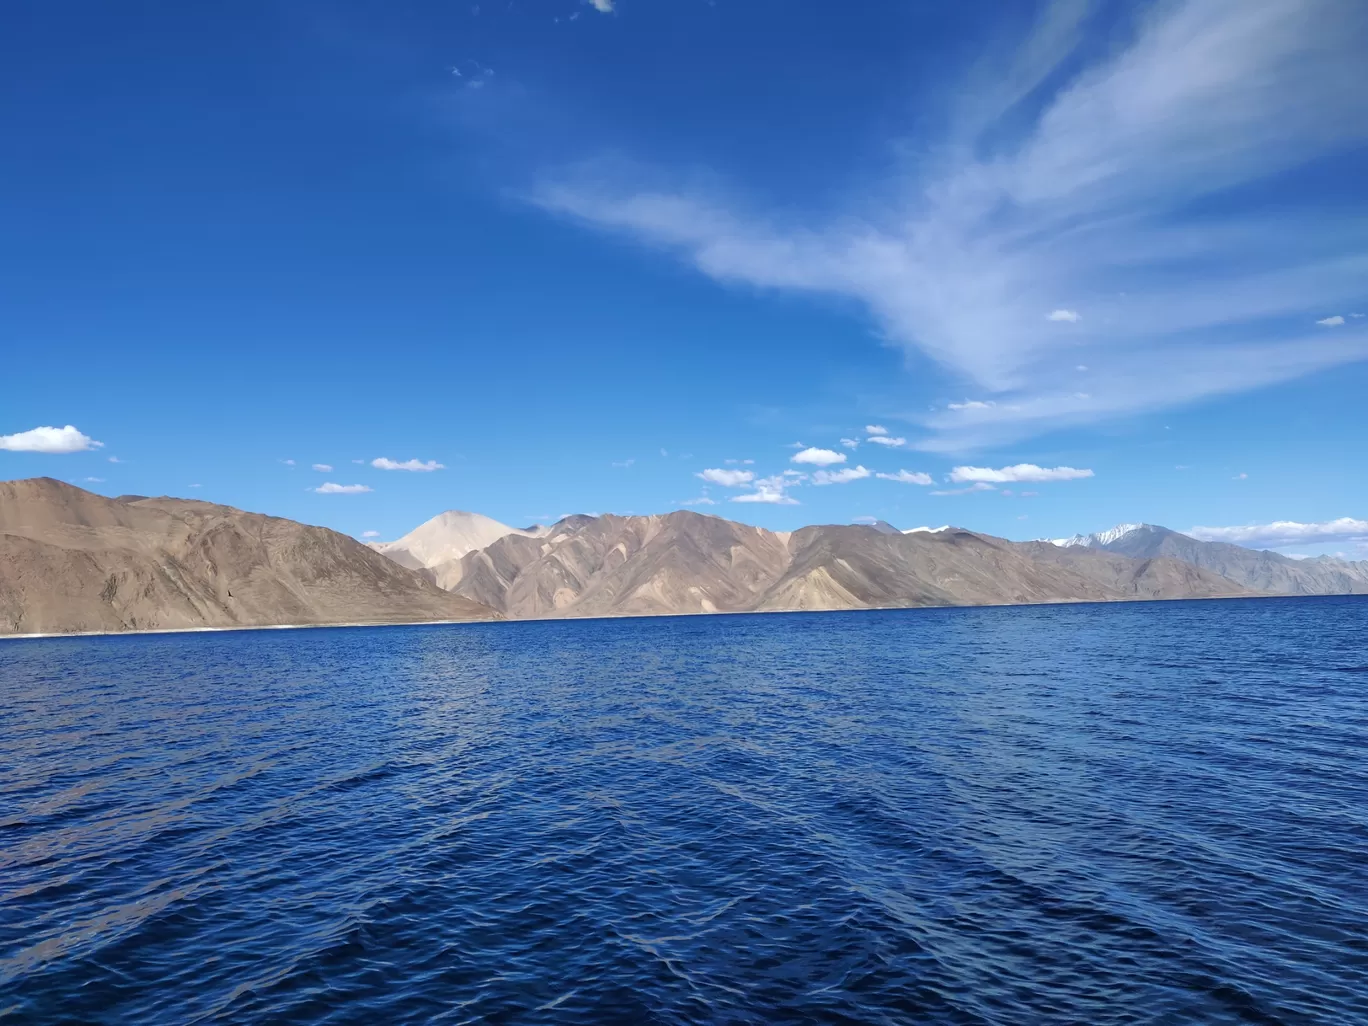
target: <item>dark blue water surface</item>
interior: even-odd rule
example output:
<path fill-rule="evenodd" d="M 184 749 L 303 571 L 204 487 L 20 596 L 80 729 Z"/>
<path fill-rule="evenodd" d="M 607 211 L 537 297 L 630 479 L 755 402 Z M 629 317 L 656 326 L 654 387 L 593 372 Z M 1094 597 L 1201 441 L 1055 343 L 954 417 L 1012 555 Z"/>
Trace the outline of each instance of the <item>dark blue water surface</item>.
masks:
<path fill-rule="evenodd" d="M 20 1022 L 639 1023 L 1368 1023 L 1368 599 L 1334 598 L 305 630 L 0 642 L 0 1020 Z"/>

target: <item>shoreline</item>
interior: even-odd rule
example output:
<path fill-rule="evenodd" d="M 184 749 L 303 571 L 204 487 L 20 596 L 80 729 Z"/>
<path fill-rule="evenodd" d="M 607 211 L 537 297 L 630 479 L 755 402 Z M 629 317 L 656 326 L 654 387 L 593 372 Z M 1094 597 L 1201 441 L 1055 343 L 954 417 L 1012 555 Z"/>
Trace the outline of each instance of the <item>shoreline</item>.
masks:
<path fill-rule="evenodd" d="M 250 631 L 471 625 L 616 620 L 664 618 L 880 612 L 912 610 L 1029 608 L 1059 606 L 1100 605 L 1108 606 L 1156 603 L 1230 601 L 1261 599 L 1367 598 L 1353 593 L 1318 595 L 1266 594 L 1245 595 L 1097 600 L 1072 600 L 1045 602 L 899 606 L 869 606 L 833 609 L 787 609 L 668 613 L 604 614 L 577 616 L 552 616 L 485 619 L 398 621 L 354 621 L 326 623 L 237 625 L 102 631 L 47 632 L 18 634 L 0 633 L 0 641 L 132 636 L 143 636 Z"/>

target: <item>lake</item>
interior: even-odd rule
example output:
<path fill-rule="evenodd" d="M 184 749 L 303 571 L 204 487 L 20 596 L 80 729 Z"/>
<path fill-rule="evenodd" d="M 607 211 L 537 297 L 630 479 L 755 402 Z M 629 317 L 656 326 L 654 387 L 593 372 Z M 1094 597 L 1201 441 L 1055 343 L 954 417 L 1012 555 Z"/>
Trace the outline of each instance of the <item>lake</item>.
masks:
<path fill-rule="evenodd" d="M 0 641 L 0 1022 L 635 1023 L 1368 1023 L 1368 599 L 1360 597 L 760 615 L 73 638 Z"/>

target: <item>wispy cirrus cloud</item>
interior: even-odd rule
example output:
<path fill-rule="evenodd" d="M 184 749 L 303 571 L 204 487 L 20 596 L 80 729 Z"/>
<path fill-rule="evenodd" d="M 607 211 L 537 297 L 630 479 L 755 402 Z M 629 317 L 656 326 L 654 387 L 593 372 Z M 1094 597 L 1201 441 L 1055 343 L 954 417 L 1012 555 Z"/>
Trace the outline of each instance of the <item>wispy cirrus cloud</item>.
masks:
<path fill-rule="evenodd" d="M 929 432 L 918 448 L 955 453 L 1044 431 L 1256 388 L 1368 357 L 1368 328 L 1336 324 L 1337 332 L 1297 333 L 1325 310 L 1362 299 L 1368 262 L 1362 243 L 1363 212 L 1306 197 L 1268 214 L 1260 188 L 1301 166 L 1339 156 L 1368 142 L 1368 90 L 1356 87 L 1368 38 L 1368 6 L 1336 0 L 1175 0 L 1150 7 L 1122 46 L 1096 47 L 1083 29 L 1092 12 L 1088 0 L 1055 0 L 1012 60 L 965 87 L 939 148 L 917 139 L 919 159 L 885 180 L 858 183 L 840 217 L 803 217 L 750 208 L 696 187 L 648 187 L 633 169 L 600 161 L 544 177 L 530 198 L 545 209 L 673 251 L 717 281 L 852 298 L 864 304 L 890 341 L 935 361 L 994 401 L 910 416 Z M 1078 396 L 1068 381 L 1084 350 L 1091 373 L 1088 396 Z"/>
<path fill-rule="evenodd" d="M 1094 477 L 1092 469 L 1081 469 L 1065 466 L 1046 468 L 1031 464 L 1020 464 L 1001 468 L 966 466 L 955 466 L 949 476 L 951 481 L 958 483 L 978 482 L 994 484 L 1005 483 L 1067 481 Z"/>
<path fill-rule="evenodd" d="M 842 484 L 870 477 L 872 472 L 863 466 L 858 465 L 834 471 L 820 470 L 815 471 L 811 477 L 812 484 L 820 486 L 836 484 Z"/>
<path fill-rule="evenodd" d="M 1345 517 L 1321 522 L 1274 521 L 1270 523 L 1254 525 L 1218 527 L 1193 527 L 1187 533 L 1198 540 L 1227 542 L 1244 546 L 1276 548 L 1313 543 L 1354 542 L 1368 540 L 1368 520 Z"/>
<path fill-rule="evenodd" d="M 751 483 L 755 478 L 754 472 L 746 470 L 736 470 L 720 468 L 708 468 L 694 475 L 705 481 L 727 487 L 739 487 Z"/>
<path fill-rule="evenodd" d="M 901 469 L 894 473 L 879 473 L 875 475 L 879 479 L 888 480 L 903 483 L 927 486 L 934 484 L 934 480 L 930 474 L 923 472 L 913 472 Z"/>
<path fill-rule="evenodd" d="M 0 450 L 49 454 L 69 454 L 103 447 L 103 443 L 94 440 L 70 424 L 63 427 L 42 426 L 14 434 L 0 435 Z"/>

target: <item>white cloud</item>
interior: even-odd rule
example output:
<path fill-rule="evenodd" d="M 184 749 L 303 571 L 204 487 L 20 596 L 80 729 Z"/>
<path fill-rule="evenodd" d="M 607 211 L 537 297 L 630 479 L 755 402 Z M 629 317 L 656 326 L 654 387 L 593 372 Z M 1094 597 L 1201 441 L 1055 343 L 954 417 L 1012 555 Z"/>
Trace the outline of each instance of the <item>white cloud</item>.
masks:
<path fill-rule="evenodd" d="M 949 496 L 996 490 L 994 485 L 980 481 L 960 489 L 938 490 L 933 491 L 929 494 L 936 496 Z"/>
<path fill-rule="evenodd" d="M 364 465 L 366 461 L 363 459 L 353 459 L 351 462 L 358 465 Z"/>
<path fill-rule="evenodd" d="M 957 466 L 952 469 L 949 479 L 957 483 L 973 482 L 992 483 L 1041 482 L 1073 480 L 1094 477 L 1092 469 L 1078 469 L 1065 466 L 1045 468 L 1032 464 L 1019 464 L 998 469 L 972 466 Z"/>
<path fill-rule="evenodd" d="M 85 482 L 92 483 L 104 483 L 106 479 L 99 477 L 89 476 L 84 478 Z"/>
<path fill-rule="evenodd" d="M 373 530 L 369 530 L 362 533 L 362 537 L 370 539 L 380 537 L 380 532 Z"/>
<path fill-rule="evenodd" d="M 1315 321 L 1319 325 L 1331 327 L 1340 326 L 1346 323 L 1345 318 L 1341 315 L 1334 315 Z"/>
<path fill-rule="evenodd" d="M 399 462 L 384 457 L 371 460 L 371 466 L 383 470 L 392 471 L 431 472 L 446 468 L 435 460 L 422 461 L 415 459 Z"/>
<path fill-rule="evenodd" d="M 786 494 L 785 489 L 795 483 L 779 475 L 754 481 L 754 491 L 732 497 L 730 501 L 736 502 L 790 505 L 797 505 L 799 501 Z"/>
<path fill-rule="evenodd" d="M 334 468 L 331 465 L 319 463 L 312 464 L 312 469 L 317 472 L 328 473 L 332 472 Z"/>
<path fill-rule="evenodd" d="M 717 502 L 708 496 L 702 496 L 682 503 L 684 507 L 696 506 L 710 506 L 717 505 Z"/>
<path fill-rule="evenodd" d="M 840 444 L 844 447 L 850 449 L 854 449 L 858 447 L 861 442 L 857 439 L 851 438 L 840 438 Z"/>
<path fill-rule="evenodd" d="M 791 457 L 791 462 L 821 466 L 826 466 L 845 462 L 847 458 L 845 454 L 826 449 L 811 447 L 802 450 Z"/>
<path fill-rule="evenodd" d="M 283 459 L 278 461 L 285 465 L 292 467 L 296 466 L 296 461 L 293 459 Z"/>
<path fill-rule="evenodd" d="M 948 403 L 948 409 L 957 411 L 962 410 L 968 410 L 991 409 L 997 404 L 993 401 L 967 400 L 962 403 Z"/>
<path fill-rule="evenodd" d="M 738 487 L 751 483 L 755 477 L 753 471 L 739 470 L 730 470 L 718 468 L 709 468 L 695 475 L 706 481 L 727 487 Z"/>
<path fill-rule="evenodd" d="M 819 470 L 813 473 L 811 480 L 814 485 L 819 485 L 841 484 L 869 477 L 871 473 L 868 469 L 862 466 L 857 466 L 852 468 L 845 468 L 835 471 Z"/>
<path fill-rule="evenodd" d="M 614 9 L 614 0 L 586 0 L 597 11 L 601 13 L 612 13 Z"/>
<path fill-rule="evenodd" d="M 613 461 L 611 465 L 615 468 L 628 468 L 634 465 L 636 459 L 632 458 L 621 461 Z"/>
<path fill-rule="evenodd" d="M 868 437 L 867 441 L 871 443 L 889 447 L 903 447 L 906 443 L 906 439 L 902 437 L 893 437 L 885 435 L 877 435 Z"/>
<path fill-rule="evenodd" d="M 372 492 L 371 488 L 362 484 L 343 485 L 332 482 L 328 482 L 312 490 L 320 494 L 358 494 Z"/>
<path fill-rule="evenodd" d="M 854 299 L 869 308 L 883 336 L 942 365 L 998 402 L 992 410 L 939 411 L 923 418 L 931 434 L 918 448 L 953 453 L 1059 428 L 1261 387 L 1368 357 L 1368 332 L 1299 333 L 1290 326 L 1361 297 L 1368 258 L 1334 201 L 1267 208 L 1257 199 L 1277 176 L 1368 142 L 1368 90 L 1346 87 L 1361 80 L 1368 25 L 1361 5 L 1335 0 L 1183 0 L 1147 5 L 1116 45 L 1100 45 L 1081 28 L 1095 12 L 1084 0 L 1055 0 L 1012 59 L 985 59 L 983 74 L 947 92 L 955 97 L 943 141 L 917 139 L 918 160 L 901 163 L 884 180 L 852 180 L 843 209 L 815 216 L 788 202 L 770 209 L 746 209 L 719 190 L 657 185 L 631 165 L 603 161 L 543 179 L 530 198 L 545 209 L 673 251 L 718 281 Z M 1047 320 L 1050 301 L 1074 295 L 1089 312 L 1086 338 L 1092 400 L 1081 404 L 1068 386 L 1082 334 Z"/>
<path fill-rule="evenodd" d="M 119 457 L 115 456 L 108 457 L 108 462 L 116 464 L 123 462 Z"/>
<path fill-rule="evenodd" d="M 60 427 L 42 426 L 26 431 L 8 435 L 0 435 L 0 450 L 54 454 L 65 454 L 89 450 L 103 447 L 103 443 L 93 440 L 71 425 Z"/>
<path fill-rule="evenodd" d="M 934 480 L 929 474 L 922 472 L 911 472 L 901 468 L 895 473 L 879 473 L 875 476 L 880 479 L 925 486 L 934 485 Z"/>
<path fill-rule="evenodd" d="M 1076 311 L 1068 309 L 1056 309 L 1046 315 L 1046 319 L 1052 322 L 1059 322 L 1076 323 L 1081 320 L 1081 315 Z"/>
<path fill-rule="evenodd" d="M 1232 480 L 1248 480 L 1248 473 L 1242 472 L 1233 477 Z"/>
<path fill-rule="evenodd" d="M 1198 540 L 1227 542 L 1245 546 L 1279 547 L 1311 543 L 1350 542 L 1368 539 L 1368 520 L 1343 517 L 1337 519 L 1315 523 L 1304 523 L 1293 521 L 1276 521 L 1269 524 L 1225 527 L 1193 527 L 1187 533 Z"/>
<path fill-rule="evenodd" d="M 866 434 L 871 436 L 878 435 L 884 435 L 888 434 L 886 427 L 878 425 L 866 425 L 865 430 Z"/>

